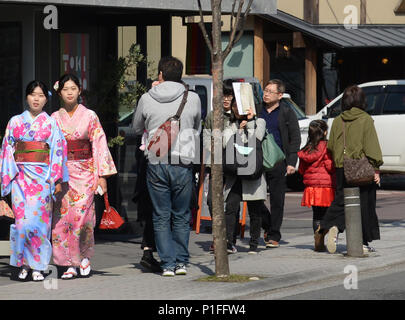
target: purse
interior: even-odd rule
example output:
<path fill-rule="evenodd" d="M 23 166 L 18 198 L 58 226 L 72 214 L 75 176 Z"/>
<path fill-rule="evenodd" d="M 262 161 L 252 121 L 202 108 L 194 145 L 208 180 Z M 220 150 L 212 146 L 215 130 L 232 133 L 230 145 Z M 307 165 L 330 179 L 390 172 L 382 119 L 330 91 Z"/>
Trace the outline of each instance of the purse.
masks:
<path fill-rule="evenodd" d="M 108 200 L 108 194 L 104 193 L 105 210 L 104 210 L 101 221 L 100 222 L 99 229 L 105 230 L 108 229 L 119 229 L 124 223 L 124 221 L 115 208 L 111 207 Z"/>
<path fill-rule="evenodd" d="M 240 134 L 236 133 L 229 139 L 226 146 L 223 151 L 223 172 L 230 175 L 236 175 L 242 179 L 247 180 L 255 180 L 261 178 L 263 171 L 263 155 L 261 141 L 254 135 L 249 136 L 246 130 L 245 131 L 249 141 L 243 142 Z"/>
<path fill-rule="evenodd" d="M 272 169 L 278 163 L 284 160 L 285 158 L 285 154 L 277 144 L 272 134 L 268 133 L 267 129 L 266 131 L 266 135 L 262 142 L 263 158 L 263 165 L 264 171 L 268 171 Z"/>
<path fill-rule="evenodd" d="M 187 101 L 188 93 L 188 85 L 184 84 L 186 90 L 183 95 L 183 98 L 179 107 L 177 111 L 176 115 L 169 118 L 160 126 L 158 128 L 152 137 L 149 143 L 147 148 L 149 152 L 154 154 L 157 157 L 163 157 L 170 151 L 171 147 L 177 139 L 178 134 L 180 130 L 180 117 L 185 105 Z"/>
<path fill-rule="evenodd" d="M 374 169 L 366 157 L 364 156 L 360 159 L 353 159 L 346 156 L 346 151 L 345 128 L 345 123 L 342 118 L 343 126 L 343 130 L 344 148 L 343 153 L 344 157 L 343 162 L 344 174 L 347 184 L 354 186 L 362 186 L 367 185 L 372 183 L 374 179 L 375 170 Z"/>

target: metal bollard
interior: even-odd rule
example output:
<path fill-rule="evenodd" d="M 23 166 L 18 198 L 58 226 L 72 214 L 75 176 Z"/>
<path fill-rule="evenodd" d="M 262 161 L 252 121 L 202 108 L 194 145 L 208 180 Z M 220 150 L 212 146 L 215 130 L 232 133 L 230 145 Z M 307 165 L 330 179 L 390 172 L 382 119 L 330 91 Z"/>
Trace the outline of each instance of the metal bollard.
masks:
<path fill-rule="evenodd" d="M 344 188 L 344 195 L 345 217 L 346 235 L 347 251 L 347 255 L 353 257 L 360 257 L 364 256 L 363 249 L 362 222 L 361 217 L 360 190 L 357 186 L 353 188 Z"/>

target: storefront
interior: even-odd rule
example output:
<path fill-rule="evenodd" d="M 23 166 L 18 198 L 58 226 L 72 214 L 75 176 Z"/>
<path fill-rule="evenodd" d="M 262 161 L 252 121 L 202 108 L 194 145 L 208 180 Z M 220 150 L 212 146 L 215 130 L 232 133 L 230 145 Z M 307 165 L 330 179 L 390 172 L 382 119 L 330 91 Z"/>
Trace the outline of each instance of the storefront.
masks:
<path fill-rule="evenodd" d="M 172 16 L 198 15 L 197 1 L 183 0 L 116 1 L 112 0 L 88 0 L 73 0 L 69 1 L 55 0 L 34 0 L 28 1 L 16 0 L 0 5 L 0 34 L 4 45 L 0 49 L 0 107 L 4 112 L 0 120 L 0 132 L 3 133 L 8 120 L 14 115 L 23 112 L 25 101 L 24 89 L 27 83 L 33 79 L 39 79 L 46 83 L 52 92 L 46 111 L 50 113 L 59 108 L 59 99 L 51 88 L 60 75 L 66 72 L 74 72 L 82 82 L 84 104 L 96 111 L 109 139 L 118 136 L 119 119 L 122 110 L 117 89 L 117 61 L 126 55 L 131 44 L 136 42 L 152 64 L 139 65 L 136 69 L 132 81 L 147 85 L 156 75 L 156 64 L 160 57 L 172 54 L 172 37 L 175 32 L 172 27 Z M 134 146 L 129 144 L 122 147 L 115 146 L 111 148 L 116 163 L 120 172 L 116 177 L 109 179 L 110 202 L 123 215 L 136 220 L 136 209 L 131 201 L 136 177 L 135 150 Z M 276 0 L 255 1 L 251 14 L 266 13 L 271 14 L 276 8 Z M 210 11 L 209 1 L 202 1 L 204 13 Z M 223 4 L 223 13 L 230 12 L 231 2 Z"/>

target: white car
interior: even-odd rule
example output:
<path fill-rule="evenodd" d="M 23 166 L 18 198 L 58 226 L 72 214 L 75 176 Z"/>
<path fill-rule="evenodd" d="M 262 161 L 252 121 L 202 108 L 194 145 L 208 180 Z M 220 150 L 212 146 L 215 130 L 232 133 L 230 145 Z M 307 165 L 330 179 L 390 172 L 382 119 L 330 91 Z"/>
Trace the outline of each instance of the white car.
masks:
<path fill-rule="evenodd" d="M 367 106 L 366 110 L 373 118 L 382 151 L 384 164 L 380 168 L 382 173 L 405 173 L 405 80 L 387 80 L 364 83 L 359 85 L 364 91 L 366 96 Z M 309 122 L 315 119 L 324 119 L 328 124 L 330 129 L 333 119 L 341 113 L 341 99 L 344 94 L 340 94 L 315 115 L 309 116 L 305 119 L 299 120 L 301 135 L 301 148 L 305 145 L 307 139 Z"/>

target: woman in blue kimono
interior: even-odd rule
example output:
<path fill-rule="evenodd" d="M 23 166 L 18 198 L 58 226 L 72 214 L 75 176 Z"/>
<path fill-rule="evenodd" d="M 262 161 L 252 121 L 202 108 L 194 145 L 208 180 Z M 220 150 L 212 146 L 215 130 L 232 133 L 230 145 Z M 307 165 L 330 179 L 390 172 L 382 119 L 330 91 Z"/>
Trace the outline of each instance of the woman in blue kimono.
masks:
<path fill-rule="evenodd" d="M 11 248 L 10 265 L 20 267 L 19 279 L 25 280 L 32 268 L 32 278 L 35 282 L 44 280 L 42 272 L 48 268 L 52 253 L 52 245 L 50 241 L 51 232 L 52 204 L 56 194 L 62 192 L 61 183 L 68 180 L 67 170 L 65 165 L 67 157 L 66 141 L 55 121 L 47 113 L 42 111 L 48 100 L 48 89 L 41 81 L 31 81 L 26 88 L 26 98 L 29 108 L 21 114 L 11 118 L 7 126 L 0 156 L 1 195 L 5 196 L 11 192 L 12 206 L 15 217 L 15 223 L 10 226 L 10 240 Z"/>

